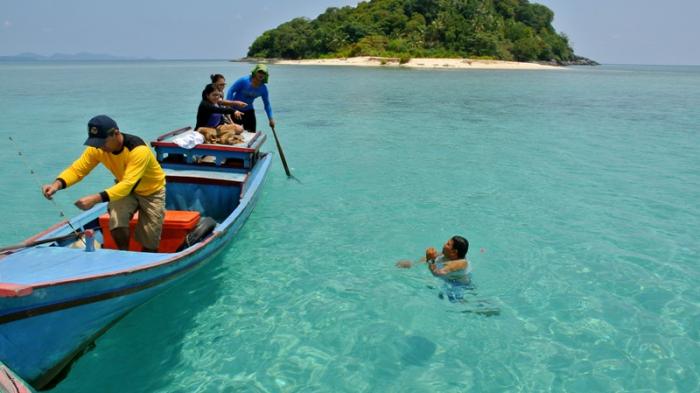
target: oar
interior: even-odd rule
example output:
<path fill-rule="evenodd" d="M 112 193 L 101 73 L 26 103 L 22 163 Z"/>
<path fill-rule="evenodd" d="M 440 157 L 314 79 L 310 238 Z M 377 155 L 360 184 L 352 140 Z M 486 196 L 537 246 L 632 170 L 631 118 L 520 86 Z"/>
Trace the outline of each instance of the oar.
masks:
<path fill-rule="evenodd" d="M 278 152 L 280 153 L 280 157 L 282 161 L 284 168 L 285 171 L 288 178 L 293 178 L 298 181 L 300 182 L 297 178 L 292 175 L 290 171 L 284 154 L 283 149 L 276 134 L 275 128 L 276 127 L 272 126 L 271 127 L 277 148 Z"/>
<path fill-rule="evenodd" d="M 24 242 L 13 245 L 2 247 L 0 248 L 0 252 L 4 252 L 6 251 L 20 249 L 53 242 L 65 240 L 77 237 L 83 234 L 82 232 L 71 232 L 69 234 L 51 238 L 28 242 Z"/>

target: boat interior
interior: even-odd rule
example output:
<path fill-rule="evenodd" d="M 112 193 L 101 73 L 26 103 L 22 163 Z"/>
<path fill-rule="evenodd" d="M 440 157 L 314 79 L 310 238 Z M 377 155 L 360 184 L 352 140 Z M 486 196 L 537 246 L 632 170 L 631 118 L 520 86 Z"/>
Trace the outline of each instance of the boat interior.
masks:
<path fill-rule="evenodd" d="M 178 132 L 190 130 L 186 128 L 173 133 L 165 134 L 152 144 L 156 152 L 156 156 L 166 175 L 166 211 L 159 253 L 171 253 L 178 252 L 207 238 L 215 228 L 230 216 L 240 204 L 252 168 L 260 156 L 259 149 L 265 139 L 264 134 L 258 133 L 244 133 L 245 141 L 243 145 L 236 146 L 214 145 L 199 145 L 191 149 L 184 149 L 171 142 Z M 109 219 L 105 203 L 71 220 L 72 228 L 68 225 L 53 231 L 50 237 L 56 237 L 54 241 L 46 243 L 46 246 L 78 248 L 92 247 L 106 249 L 118 249 L 109 232 Z M 133 239 L 134 228 L 138 218 L 137 213 L 131 220 L 131 238 L 129 251 L 142 251 L 141 245 Z M 91 230 L 94 240 L 89 246 L 83 237 L 70 236 L 76 229 L 80 232 Z"/>
<path fill-rule="evenodd" d="M 246 174 L 220 173 L 208 171 L 187 170 L 188 177 L 168 175 L 166 191 L 166 214 L 159 252 L 169 253 L 177 252 L 206 238 L 213 231 L 214 227 L 230 216 L 239 204 Z M 94 247 L 99 248 L 117 249 L 116 245 L 109 234 L 109 217 L 104 206 L 100 213 L 96 213 L 86 220 L 72 220 L 73 227 L 81 232 L 92 230 L 94 238 Z M 55 241 L 51 245 L 62 247 L 85 248 L 84 238 L 68 237 Z M 133 238 L 133 229 L 138 219 L 136 214 L 132 221 L 132 239 L 129 251 L 140 251 L 141 247 Z M 187 236 L 195 232 L 200 224 L 209 226 L 191 240 Z M 66 234 L 73 231 L 66 224 Z"/>

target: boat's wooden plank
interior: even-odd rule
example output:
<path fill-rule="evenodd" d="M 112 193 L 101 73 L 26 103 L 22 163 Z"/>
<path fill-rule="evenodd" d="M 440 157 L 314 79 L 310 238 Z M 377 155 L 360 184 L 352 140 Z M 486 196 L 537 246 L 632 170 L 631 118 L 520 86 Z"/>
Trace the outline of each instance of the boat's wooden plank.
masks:
<path fill-rule="evenodd" d="M 42 282 L 57 281 L 78 277 L 103 274 L 137 267 L 172 258 L 173 254 L 144 253 L 140 252 L 125 252 L 116 250 L 102 249 L 92 252 L 87 252 L 83 250 L 64 247 L 36 247 L 24 250 L 0 261 L 0 280 L 5 283 L 29 285 Z"/>
<path fill-rule="evenodd" d="M 236 183 L 244 183 L 248 177 L 247 173 L 228 172 L 207 170 L 187 169 L 181 169 L 163 168 L 167 178 L 170 177 L 194 179 L 205 179 Z"/>

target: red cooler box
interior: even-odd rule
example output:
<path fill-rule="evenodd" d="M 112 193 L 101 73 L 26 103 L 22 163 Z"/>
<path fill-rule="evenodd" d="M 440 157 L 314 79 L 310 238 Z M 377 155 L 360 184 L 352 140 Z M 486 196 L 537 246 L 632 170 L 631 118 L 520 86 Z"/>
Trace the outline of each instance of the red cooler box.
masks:
<path fill-rule="evenodd" d="M 184 243 L 186 236 L 197 224 L 200 218 L 200 213 L 196 211 L 187 211 L 167 210 L 165 216 L 158 252 L 168 253 L 176 252 L 180 246 Z M 109 214 L 105 213 L 99 217 L 99 223 L 102 230 L 104 239 L 103 248 L 112 249 L 118 249 L 109 230 Z M 130 221 L 130 238 L 129 251 L 142 251 L 142 245 L 134 239 L 134 232 L 138 217 L 138 211 Z"/>

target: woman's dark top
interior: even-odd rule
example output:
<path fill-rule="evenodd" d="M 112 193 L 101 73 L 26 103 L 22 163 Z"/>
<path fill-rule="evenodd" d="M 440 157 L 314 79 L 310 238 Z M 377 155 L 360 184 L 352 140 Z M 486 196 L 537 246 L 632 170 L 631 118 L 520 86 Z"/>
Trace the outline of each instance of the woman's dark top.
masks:
<path fill-rule="evenodd" d="M 223 123 L 223 114 L 229 114 L 233 115 L 236 111 L 234 108 L 222 107 L 211 103 L 205 100 L 202 100 L 198 108 L 197 118 L 195 130 L 201 127 L 210 127 L 214 128 Z"/>

